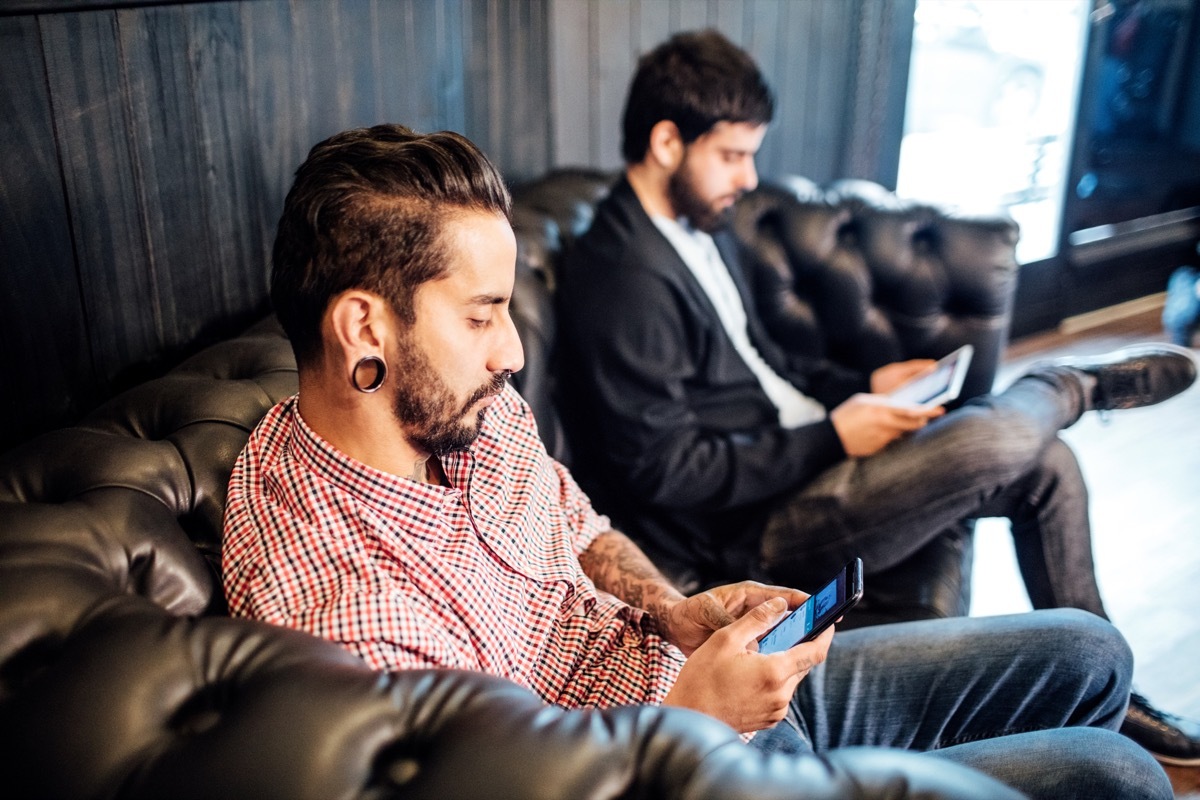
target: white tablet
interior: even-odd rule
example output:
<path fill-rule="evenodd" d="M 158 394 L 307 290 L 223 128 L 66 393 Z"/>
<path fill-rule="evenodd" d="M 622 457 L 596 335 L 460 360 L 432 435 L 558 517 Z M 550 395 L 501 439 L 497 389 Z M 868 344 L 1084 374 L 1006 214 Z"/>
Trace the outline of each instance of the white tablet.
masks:
<path fill-rule="evenodd" d="M 961 347 L 938 361 L 931 370 L 919 375 L 888 393 L 889 400 L 894 404 L 927 407 L 942 405 L 957 398 L 961 390 L 973 353 L 973 347 L 969 344 Z"/>

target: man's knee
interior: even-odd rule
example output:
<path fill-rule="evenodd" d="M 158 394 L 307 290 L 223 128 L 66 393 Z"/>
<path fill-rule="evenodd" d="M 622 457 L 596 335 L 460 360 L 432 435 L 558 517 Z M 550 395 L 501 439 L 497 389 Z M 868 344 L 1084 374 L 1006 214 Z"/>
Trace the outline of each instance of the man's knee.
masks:
<path fill-rule="evenodd" d="M 1095 658 L 1129 670 L 1132 666 L 1132 654 L 1128 644 L 1121 633 L 1107 620 L 1090 612 L 1072 608 L 1059 608 L 1030 612 L 1026 615 L 1032 623 L 1030 636 L 1040 643 L 1071 652 L 1072 657 L 1083 653 L 1094 654 Z"/>
<path fill-rule="evenodd" d="M 1161 798 L 1165 800 L 1174 796 L 1169 781 L 1162 768 L 1148 752 L 1126 737 L 1112 731 L 1093 728 L 1068 728 L 1063 731 L 1064 742 L 1057 750 L 1058 759 L 1046 766 L 1044 776 L 1049 796 L 1060 797 Z"/>
<path fill-rule="evenodd" d="M 935 752 L 935 756 L 949 759 L 987 773 L 1033 798 L 1054 798 L 1058 800 L 1074 798 L 1135 798 L 1168 800 L 1172 795 L 1170 784 L 1161 768 L 1147 752 L 1125 737 L 1112 731 L 1091 728 L 1069 727 L 1028 733 L 971 743 Z"/>
<path fill-rule="evenodd" d="M 1073 675 L 1080 701 L 1077 718 L 1071 724 L 1093 725 L 1115 729 L 1120 724 L 1130 692 L 1133 667 L 1133 654 L 1123 635 L 1108 621 L 1090 612 L 1069 608 L 1035 611 L 1030 616 L 1036 625 L 1030 632 L 1029 646 L 1043 649 L 1050 654 L 1055 664 L 1054 674 L 1059 681 Z"/>
<path fill-rule="evenodd" d="M 939 450 L 960 469 L 975 476 L 978 481 L 1000 486 L 1011 484 L 1037 467 L 1047 449 L 1047 443 L 1037 431 L 1022 423 L 1018 415 L 1009 414 L 993 406 L 965 406 L 946 417 L 937 436 Z"/>

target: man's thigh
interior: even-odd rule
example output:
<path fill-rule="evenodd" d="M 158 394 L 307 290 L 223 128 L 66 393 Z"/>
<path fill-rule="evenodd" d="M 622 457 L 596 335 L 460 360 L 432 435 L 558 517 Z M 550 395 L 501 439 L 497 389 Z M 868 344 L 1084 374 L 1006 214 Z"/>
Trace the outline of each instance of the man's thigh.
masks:
<path fill-rule="evenodd" d="M 827 661 L 809 674 L 798 690 L 795 705 L 807 737 L 817 752 L 848 746 L 881 746 L 923 751 L 1015 733 L 1074 725 L 1117 728 L 1128 698 L 1132 658 L 1126 643 L 1110 624 L 1083 611 L 1055 610 L 1002 617 L 964 618 L 887 625 L 837 633 Z"/>
<path fill-rule="evenodd" d="M 964 407 L 870 457 L 843 460 L 779 503 L 768 518 L 762 541 L 762 553 L 767 570 L 788 576 L 797 570 L 807 579 L 820 580 L 812 571 L 824 573 L 853 555 L 863 558 L 869 572 L 881 571 L 907 559 L 944 531 L 986 510 L 1001 516 L 1009 504 L 1021 504 L 1020 482 L 1037 467 L 1048 443 L 1042 434 L 1016 424 L 1012 430 L 1002 430 L 1007 415 L 983 405 Z"/>

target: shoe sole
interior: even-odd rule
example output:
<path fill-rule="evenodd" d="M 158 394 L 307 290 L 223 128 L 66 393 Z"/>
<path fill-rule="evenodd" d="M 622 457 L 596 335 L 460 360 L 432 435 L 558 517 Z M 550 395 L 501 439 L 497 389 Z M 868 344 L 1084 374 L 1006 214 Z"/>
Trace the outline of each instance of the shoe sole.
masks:
<path fill-rule="evenodd" d="M 1195 767 L 1200 766 L 1200 757 L 1192 758 L 1180 758 L 1167 756 L 1156 753 L 1152 751 L 1148 751 L 1156 761 L 1163 765 L 1182 767 Z"/>

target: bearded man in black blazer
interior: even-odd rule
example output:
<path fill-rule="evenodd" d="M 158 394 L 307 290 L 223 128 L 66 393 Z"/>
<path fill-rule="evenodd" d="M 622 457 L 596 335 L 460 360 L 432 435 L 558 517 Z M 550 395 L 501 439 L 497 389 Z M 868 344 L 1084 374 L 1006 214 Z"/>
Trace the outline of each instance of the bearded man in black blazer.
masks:
<path fill-rule="evenodd" d="M 743 256 L 725 226 L 735 200 L 758 183 L 754 160 L 775 110 L 771 91 L 751 58 L 717 32 L 680 33 L 640 59 L 622 117 L 625 170 L 563 266 L 559 290 L 563 374 L 572 406 L 588 425 L 577 425 L 584 484 L 665 571 L 691 589 L 746 576 L 794 586 L 816 587 L 851 557 L 861 557 L 869 575 L 904 561 L 948 529 L 975 517 L 1009 517 L 1027 588 L 1036 608 L 1074 607 L 1106 617 L 1094 576 L 1086 486 L 1074 455 L 1057 434 L 1088 411 L 1161 403 L 1195 381 L 1196 363 L 1188 351 L 1163 345 L 1131 348 L 1103 358 L 1041 365 L 1001 394 L 977 398 L 955 411 L 886 402 L 883 394 L 930 367 L 926 359 L 886 365 L 868 375 L 788 354 L 772 342 L 758 318 L 742 270 Z M 1126 729 L 1162 760 L 1200 764 L 1198 733 L 1162 716 L 1136 694 Z"/>

